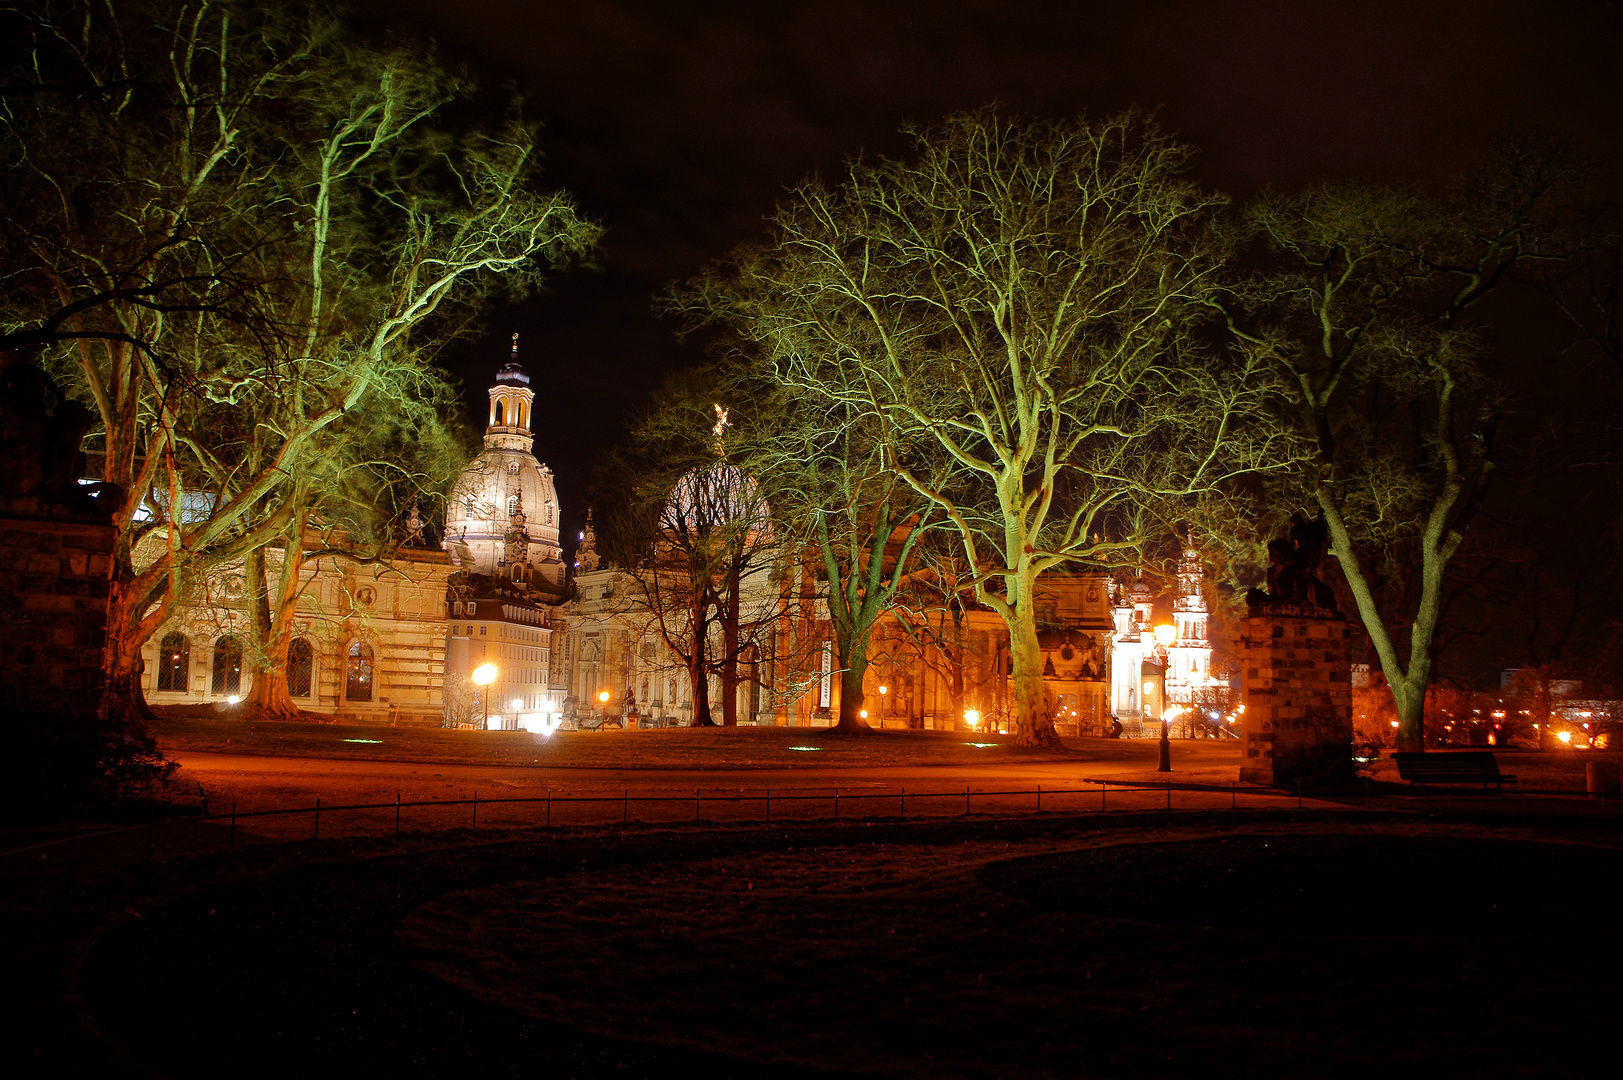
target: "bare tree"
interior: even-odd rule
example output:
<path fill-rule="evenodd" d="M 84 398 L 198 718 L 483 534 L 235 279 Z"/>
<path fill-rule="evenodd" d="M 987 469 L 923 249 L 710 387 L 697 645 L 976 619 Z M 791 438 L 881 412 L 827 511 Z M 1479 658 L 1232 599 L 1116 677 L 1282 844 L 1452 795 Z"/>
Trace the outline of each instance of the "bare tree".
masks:
<path fill-rule="evenodd" d="M 730 455 L 760 480 L 778 542 L 787 554 L 803 550 L 816 562 L 823 585 L 840 684 L 839 713 L 833 734 L 860 734 L 872 730 L 865 719 L 864 683 L 869 663 L 869 642 L 878 621 L 888 611 L 914 567 L 914 553 L 937 516 L 934 507 L 885 464 L 887 444 L 881 419 L 781 384 L 746 353 L 745 365 L 728 380 L 731 399 L 746 403 L 736 437 L 730 441 Z"/>
<path fill-rule="evenodd" d="M 1536 256 L 1539 211 L 1554 181 L 1548 162 L 1515 157 L 1476 178 L 1454 206 L 1441 205 L 1400 190 L 1369 187 L 1319 187 L 1298 196 L 1267 196 L 1250 209 L 1246 219 L 1273 259 L 1270 266 L 1238 286 L 1225 303 L 1235 335 L 1252 353 L 1277 369 L 1282 392 L 1270 415 L 1301 449 L 1293 481 L 1277 490 L 1325 515 L 1331 546 L 1390 688 L 1399 717 L 1399 746 L 1408 751 L 1423 749 L 1424 701 L 1432 673 L 1449 569 L 1480 509 L 1492 475 L 1499 406 L 1483 366 L 1484 340 L 1470 315 L 1519 263 Z"/>
<path fill-rule="evenodd" d="M 1221 199 L 1201 191 L 1183 175 L 1192 152 L 1135 114 L 1100 121 L 1022 122 L 986 111 L 952 118 L 937 130 L 916 131 L 913 159 L 853 161 L 838 187 L 808 182 L 776 213 L 771 240 L 745 249 L 682 292 L 677 304 L 695 318 L 724 321 L 757 349 L 780 383 L 881 424 L 890 449 L 884 464 L 930 504 L 960 543 L 978 601 L 1009 626 L 1019 743 L 1058 746 L 1042 682 L 1035 609 L 1036 580 L 1045 570 L 1104 551 L 1130 549 L 1165 531 L 1160 512 L 1258 459 L 1241 425 L 1259 404 L 1268 373 L 1244 369 L 1250 358 L 1212 355 L 1195 336 L 1191 306 L 1215 287 L 1218 263 L 1206 229 Z M 920 447 L 930 447 L 953 462 L 956 475 L 944 485 L 918 466 Z"/>
<path fill-rule="evenodd" d="M 300 509 L 297 479 L 326 453 L 348 414 L 369 401 L 387 403 L 391 379 L 415 363 L 412 334 L 505 288 L 521 291 L 535 284 L 542 264 L 587 247 L 596 235 L 565 196 L 535 190 L 535 128 L 516 115 L 492 129 L 452 128 L 442 118 L 470 89 L 413 47 L 382 49 L 357 44 L 330 15 L 270 5 L 133 0 L 90 9 L 49 3 L 7 14 L 4 198 L 21 217 L 8 222 L 6 331 L 14 342 L 43 344 L 96 414 L 103 478 L 124 493 L 113 515 L 118 534 L 107 637 L 103 715 L 122 717 L 141 705 L 136 675 L 141 642 L 170 615 L 188 577 L 285 536 Z"/>
<path fill-rule="evenodd" d="M 762 660 L 776 660 L 774 628 L 781 618 L 779 551 L 766 498 L 756 481 L 727 455 L 728 410 L 714 400 L 716 387 L 708 372 L 673 379 L 635 429 L 632 448 L 613 466 L 619 492 L 613 512 L 606 515 L 611 548 L 625 573 L 624 617 L 645 620 L 645 630 L 656 634 L 685 670 L 691 688 L 695 727 L 713 724 L 710 682 L 713 675 L 720 681 L 722 725 L 736 725 L 738 689 L 750 679 L 759 682 Z"/>

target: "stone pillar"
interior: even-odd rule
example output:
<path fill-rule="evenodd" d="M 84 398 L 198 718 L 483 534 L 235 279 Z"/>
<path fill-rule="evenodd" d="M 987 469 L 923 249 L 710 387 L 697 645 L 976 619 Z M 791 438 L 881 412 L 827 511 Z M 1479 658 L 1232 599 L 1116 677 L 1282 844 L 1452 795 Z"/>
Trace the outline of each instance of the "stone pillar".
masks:
<path fill-rule="evenodd" d="M 1343 619 L 1331 613 L 1298 609 L 1293 611 L 1256 614 L 1245 619 L 1242 643 L 1242 781 L 1276 785 L 1345 783 L 1353 778 L 1351 751 L 1350 649 L 1353 630 Z"/>
<path fill-rule="evenodd" d="M 54 506 L 26 496 L 0 499 L 0 686 L 37 694 L 76 693 L 94 701 L 102 688 L 108 600 L 112 573 L 115 533 L 106 516 Z"/>

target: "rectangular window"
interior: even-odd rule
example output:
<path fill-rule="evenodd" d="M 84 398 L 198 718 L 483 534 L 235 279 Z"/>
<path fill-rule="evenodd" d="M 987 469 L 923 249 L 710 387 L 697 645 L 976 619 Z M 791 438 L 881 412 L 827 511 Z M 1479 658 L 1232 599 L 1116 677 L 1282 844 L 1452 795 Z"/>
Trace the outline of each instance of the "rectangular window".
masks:
<path fill-rule="evenodd" d="M 487 636 L 487 625 L 479 625 L 479 636 Z"/>

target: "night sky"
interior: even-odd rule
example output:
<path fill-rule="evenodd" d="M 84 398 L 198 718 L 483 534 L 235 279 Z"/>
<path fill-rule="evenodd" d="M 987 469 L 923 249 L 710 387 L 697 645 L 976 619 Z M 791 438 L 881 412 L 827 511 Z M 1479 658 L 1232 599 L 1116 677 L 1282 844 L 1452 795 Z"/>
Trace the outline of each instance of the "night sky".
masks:
<path fill-rule="evenodd" d="M 1594 157 L 1615 154 L 1621 102 L 1616 54 L 1623 41 L 1623 5 L 1607 3 L 1442 2 L 1177 2 L 1152 4 L 946 0 L 930 3 L 693 3 L 362 0 L 361 11 L 434 38 L 447 59 L 465 64 L 484 86 L 515 82 L 547 126 L 548 175 L 607 228 L 597 270 L 558 274 L 545 295 L 493 312 L 486 337 L 449 350 L 447 362 L 466 383 L 470 411 L 482 420 L 488 381 L 516 330 L 539 397 L 536 454 L 555 468 L 569 534 L 578 526 L 595 460 L 624 436 L 626 419 L 667 372 L 703 358 L 651 312 L 653 294 L 762 232 L 764 218 L 790 185 L 859 153 L 904 151 L 898 127 L 995 101 L 1014 111 L 1051 115 L 1103 114 L 1134 105 L 1158 111 L 1163 124 L 1202 149 L 1200 179 L 1242 200 L 1265 186 L 1289 190 L 1321 178 L 1447 182 L 1504 136 L 1538 131 L 1568 139 Z"/>

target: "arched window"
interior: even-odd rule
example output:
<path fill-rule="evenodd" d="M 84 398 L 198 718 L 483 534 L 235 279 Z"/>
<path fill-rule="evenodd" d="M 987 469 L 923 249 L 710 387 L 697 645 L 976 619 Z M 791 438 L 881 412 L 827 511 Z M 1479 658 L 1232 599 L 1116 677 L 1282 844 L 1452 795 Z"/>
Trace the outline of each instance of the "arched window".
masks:
<path fill-rule="evenodd" d="M 312 696 L 314 685 L 314 650 L 308 639 L 296 638 L 290 643 L 287 667 L 287 684 L 290 696 L 298 698 L 307 698 Z"/>
<path fill-rule="evenodd" d="M 554 510 L 553 506 L 549 501 L 545 508 L 545 524 L 549 526 L 554 525 Z"/>
<path fill-rule="evenodd" d="M 371 701 L 373 697 L 374 653 L 370 646 L 358 641 L 350 646 L 347 658 L 346 699 L 352 701 Z"/>
<path fill-rule="evenodd" d="M 214 642 L 211 684 L 211 693 L 237 694 L 240 690 L 241 682 L 242 651 L 240 644 L 231 636 L 222 636 Z"/>
<path fill-rule="evenodd" d="M 519 495 L 515 494 L 511 494 L 508 498 L 507 503 L 507 516 L 510 518 L 518 512 L 519 506 Z"/>
<path fill-rule="evenodd" d="M 159 654 L 157 689 L 161 691 L 187 692 L 188 687 L 189 659 L 190 645 L 188 639 L 180 632 L 171 632 L 161 640 Z"/>
<path fill-rule="evenodd" d="M 500 426 L 505 424 L 504 411 L 504 402 L 498 398 L 495 404 L 495 424 Z"/>

